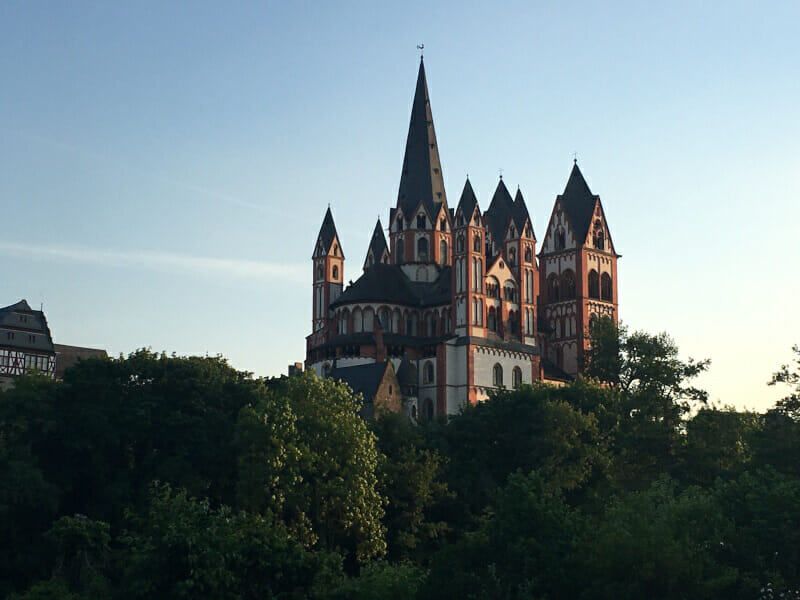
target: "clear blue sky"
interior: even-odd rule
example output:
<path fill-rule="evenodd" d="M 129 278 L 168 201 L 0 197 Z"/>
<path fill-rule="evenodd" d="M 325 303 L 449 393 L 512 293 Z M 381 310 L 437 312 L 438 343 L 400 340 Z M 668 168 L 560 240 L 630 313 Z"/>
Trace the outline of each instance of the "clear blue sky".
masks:
<path fill-rule="evenodd" d="M 2 206 L 0 305 L 24 298 L 45 308 L 56 342 L 107 348 L 113 355 L 143 346 L 185 354 L 224 354 L 236 367 L 272 376 L 303 357 L 311 316 L 310 255 L 327 203 L 332 207 L 346 257 L 346 278 L 357 277 L 376 218 L 395 204 L 418 57 L 415 45 L 424 41 L 429 88 L 448 195 L 455 205 L 467 172 L 485 209 L 501 168 L 508 185 L 521 187 L 541 239 L 555 196 L 563 190 L 575 153 L 591 188 L 603 201 L 620 259 L 621 318 L 632 328 L 671 333 L 686 356 L 713 358 L 711 371 L 702 381 L 714 401 L 763 410 L 782 394 L 764 384 L 800 340 L 800 270 L 797 257 L 800 208 L 800 8 L 799 2 L 543 3 L 383 2 L 19 2 L 0 3 L 0 199 Z"/>

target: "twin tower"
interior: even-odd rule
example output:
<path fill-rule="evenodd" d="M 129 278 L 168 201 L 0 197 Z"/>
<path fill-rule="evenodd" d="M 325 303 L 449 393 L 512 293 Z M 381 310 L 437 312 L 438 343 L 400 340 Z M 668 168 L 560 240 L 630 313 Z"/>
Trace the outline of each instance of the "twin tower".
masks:
<path fill-rule="evenodd" d="M 501 178 L 486 211 L 482 211 L 468 179 L 455 209 L 448 206 L 424 69 L 420 61 L 396 206 L 389 211 L 388 244 L 379 220 L 367 251 L 363 274 L 345 289 L 343 282 L 344 253 L 330 209 L 326 212 L 313 255 L 313 331 L 307 338 L 306 366 L 322 376 L 335 376 L 362 390 L 366 402 L 404 411 L 412 419 L 455 413 L 465 404 L 484 400 L 493 389 L 514 387 L 537 380 L 565 382 L 577 374 L 588 342 L 589 323 L 600 314 L 618 320 L 617 255 L 599 196 L 593 195 L 575 163 L 562 195 L 557 196 L 540 250 L 526 203 L 519 189 L 512 197 Z"/>

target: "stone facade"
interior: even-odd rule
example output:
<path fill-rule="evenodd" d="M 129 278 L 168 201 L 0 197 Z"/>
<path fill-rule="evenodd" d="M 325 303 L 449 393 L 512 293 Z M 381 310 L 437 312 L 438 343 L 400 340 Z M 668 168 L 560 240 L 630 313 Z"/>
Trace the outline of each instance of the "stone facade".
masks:
<path fill-rule="evenodd" d="M 539 255 L 533 224 L 520 189 L 512 196 L 501 177 L 486 210 L 482 211 L 468 179 L 455 209 L 448 208 L 424 67 L 420 62 L 396 206 L 389 211 L 388 244 L 379 219 L 366 254 L 362 275 L 347 287 L 343 285 L 344 254 L 330 207 L 325 215 L 313 255 L 312 333 L 307 337 L 306 366 L 322 376 L 348 377 L 348 370 L 364 369 L 367 365 L 389 364 L 397 375 L 404 411 L 413 419 L 457 412 L 465 405 L 485 400 L 494 389 L 515 387 L 538 380 L 564 382 L 577 374 L 588 342 L 588 326 L 595 315 L 606 314 L 618 319 L 616 254 L 599 197 L 592 194 L 576 162 L 563 194 L 557 196 Z M 393 398 L 392 410 L 399 409 Z"/>

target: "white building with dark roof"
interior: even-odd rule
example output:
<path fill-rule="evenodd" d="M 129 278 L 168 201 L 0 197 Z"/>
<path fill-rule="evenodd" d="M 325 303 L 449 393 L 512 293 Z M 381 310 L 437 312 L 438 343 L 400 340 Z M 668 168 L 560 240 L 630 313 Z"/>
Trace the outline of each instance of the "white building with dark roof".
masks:
<path fill-rule="evenodd" d="M 56 352 L 44 312 L 33 310 L 24 299 L 14 304 L 0 309 L 0 387 L 4 388 L 11 384 L 15 377 L 36 370 L 52 377 L 55 373 Z"/>
<path fill-rule="evenodd" d="M 346 289 L 343 284 L 344 251 L 329 207 L 325 215 L 313 253 L 313 330 L 307 338 L 306 366 L 321 375 L 348 380 L 348 369 L 362 371 L 364 366 L 390 362 L 401 386 L 405 409 L 410 417 L 457 413 L 464 405 L 486 399 L 492 390 L 542 380 L 562 383 L 577 374 L 588 340 L 588 325 L 597 314 L 618 319 L 617 258 L 599 197 L 592 194 L 576 163 L 563 194 L 557 196 L 539 255 L 531 217 L 520 189 L 512 197 L 501 177 L 486 211 L 482 211 L 469 180 L 465 183 L 455 210 L 448 207 L 424 66 L 420 61 L 396 206 L 389 211 L 388 244 L 379 219 L 368 247 L 362 275 Z"/>

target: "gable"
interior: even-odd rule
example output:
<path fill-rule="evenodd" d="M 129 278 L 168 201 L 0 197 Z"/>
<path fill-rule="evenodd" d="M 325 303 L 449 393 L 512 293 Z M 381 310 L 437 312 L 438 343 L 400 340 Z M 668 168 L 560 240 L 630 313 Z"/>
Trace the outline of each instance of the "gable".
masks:
<path fill-rule="evenodd" d="M 541 249 L 541 253 L 544 254 L 574 249 L 580 245 L 570 222 L 563 208 L 562 201 L 558 197 L 553 208 Z M 563 242 L 563 249 L 558 242 L 561 239 Z"/>

